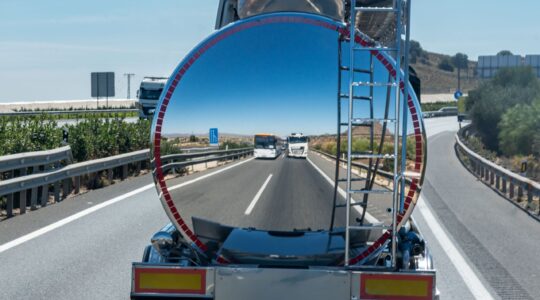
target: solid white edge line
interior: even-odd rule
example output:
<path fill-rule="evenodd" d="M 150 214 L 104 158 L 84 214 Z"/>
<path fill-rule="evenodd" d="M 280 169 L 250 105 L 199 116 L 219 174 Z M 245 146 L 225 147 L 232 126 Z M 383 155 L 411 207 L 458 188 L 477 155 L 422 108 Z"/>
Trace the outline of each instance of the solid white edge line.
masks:
<path fill-rule="evenodd" d="M 328 176 L 314 163 L 308 158 L 306 158 L 307 160 L 327 181 L 329 183 L 333 186 L 334 184 L 334 180 L 333 180 Z M 365 216 L 366 220 L 370 223 L 379 223 L 380 221 L 373 216 L 367 212 L 366 211 Z M 338 192 L 342 197 L 346 199 L 346 194 L 344 190 L 340 187 L 338 185 Z M 362 214 L 363 210 L 361 207 L 357 206 L 353 206 L 354 210 L 355 208 L 359 214 Z M 354 199 L 351 196 L 351 203 L 356 203 Z"/>
<path fill-rule="evenodd" d="M 132 196 L 152 188 L 156 186 L 152 183 L 122 195 L 116 197 L 81 211 L 70 216 L 48 225 L 11 241 L 4 244 L 0 245 L 0 253 L 1 253 L 40 236 L 85 216 L 108 206 L 126 199 Z M 170 188 L 169 190 L 176 189 L 222 172 L 252 160 L 254 158 L 251 158 L 241 162 L 191 180 Z"/>
<path fill-rule="evenodd" d="M 245 215 L 249 215 L 253 209 L 263 192 L 271 179 L 273 175 L 271 174 L 270 173 L 268 177 L 265 181 L 261 187 L 258 191 L 253 199 L 247 208 L 245 212 Z"/>
<path fill-rule="evenodd" d="M 455 246 L 433 214 L 429 207 L 425 202 L 425 200 L 421 195 L 416 206 L 419 211 L 428 225 L 429 230 L 431 230 L 434 236 L 460 275 L 472 294 L 477 299 L 494 299 L 481 281 Z"/>
<path fill-rule="evenodd" d="M 168 188 L 168 191 L 172 191 L 174 190 L 193 183 L 204 179 L 217 174 L 221 173 L 230 169 L 248 162 L 254 159 L 253 157 L 240 162 L 235 164 L 210 173 L 182 183 Z"/>
<path fill-rule="evenodd" d="M 26 242 L 38 237 L 46 233 L 56 229 L 69 223 L 101 209 L 118 202 L 130 197 L 134 195 L 147 190 L 155 186 L 153 184 L 149 184 L 142 187 L 122 195 L 106 201 L 84 210 L 65 218 L 41 228 L 23 236 L 2 245 L 0 245 L 0 253 Z"/>

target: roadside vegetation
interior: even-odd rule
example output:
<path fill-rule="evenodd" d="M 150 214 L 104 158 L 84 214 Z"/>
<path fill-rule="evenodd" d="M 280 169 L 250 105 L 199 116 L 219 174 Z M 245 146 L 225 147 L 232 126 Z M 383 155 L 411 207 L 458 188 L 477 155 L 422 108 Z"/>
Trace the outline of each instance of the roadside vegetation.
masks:
<path fill-rule="evenodd" d="M 337 144 L 334 136 L 322 136 L 320 137 L 311 137 L 311 146 L 316 150 L 330 154 L 335 156 L 337 152 Z M 352 145 L 352 152 L 359 153 L 367 153 L 371 151 L 369 139 L 364 137 L 354 137 Z M 413 160 L 415 153 L 415 149 L 414 147 L 415 143 L 414 138 L 408 138 L 407 149 L 407 160 Z M 392 142 L 384 142 L 382 148 L 381 154 L 393 154 L 394 148 Z M 389 171 L 392 170 L 393 164 L 393 160 L 389 159 L 382 159 L 380 162 L 383 170 Z M 347 138 L 342 138 L 340 146 L 340 151 L 342 158 L 347 154 Z M 374 142 L 374 153 L 378 153 L 380 137 L 379 140 Z"/>
<path fill-rule="evenodd" d="M 68 133 L 67 144 L 71 146 L 75 161 L 83 161 L 115 155 L 148 148 L 150 129 L 150 122 L 146 120 L 139 120 L 134 123 L 127 123 L 121 115 L 110 118 L 103 118 L 96 116 L 88 116 L 76 124 L 59 127 L 55 117 L 44 114 L 37 116 L 0 117 L 0 140 L 3 144 L 0 148 L 0 156 L 25 152 L 47 150 L 59 147 L 65 144 L 63 133 L 65 128 Z"/>
<path fill-rule="evenodd" d="M 484 156 L 514 171 L 518 171 L 522 161 L 528 161 L 528 176 L 539 181 L 540 177 L 540 82 L 530 67 L 516 67 L 499 70 L 493 79 L 484 82 L 476 89 L 470 91 L 465 103 L 465 107 L 468 112 L 476 134 L 467 141 L 470 146 Z"/>

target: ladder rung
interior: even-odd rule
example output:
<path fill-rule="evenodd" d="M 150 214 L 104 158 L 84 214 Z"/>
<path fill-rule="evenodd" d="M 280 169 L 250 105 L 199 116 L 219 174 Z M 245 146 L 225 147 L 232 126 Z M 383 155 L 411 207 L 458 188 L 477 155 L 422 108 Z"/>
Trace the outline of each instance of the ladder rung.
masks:
<path fill-rule="evenodd" d="M 372 97 L 368 96 L 353 96 L 353 99 L 360 100 L 366 100 L 371 101 L 372 99 Z M 345 99 L 349 99 L 349 95 L 347 94 L 340 94 L 340 98 Z"/>
<path fill-rule="evenodd" d="M 352 85 L 355 86 L 391 86 L 396 86 L 398 85 L 394 82 L 389 83 L 375 82 L 353 82 Z"/>
<path fill-rule="evenodd" d="M 360 206 L 364 207 L 368 205 L 361 202 L 354 202 L 356 203 L 351 203 L 350 205 L 351 207 L 356 206 Z M 336 208 L 339 208 L 346 207 L 346 204 L 340 204 L 336 205 Z"/>
<path fill-rule="evenodd" d="M 351 182 L 365 181 L 368 179 L 364 178 L 351 178 Z M 339 181 L 337 182 L 347 182 L 347 178 L 341 178 L 337 180 Z"/>
<path fill-rule="evenodd" d="M 383 51 L 394 52 L 399 50 L 396 48 L 378 47 L 354 47 L 353 50 L 360 51 Z"/>
<path fill-rule="evenodd" d="M 359 123 L 376 122 L 394 122 L 397 120 L 395 119 L 391 119 L 373 118 L 355 118 L 354 117 L 353 122 Z"/>
<path fill-rule="evenodd" d="M 353 72 L 357 73 L 361 73 L 370 74 L 372 70 L 364 69 L 353 68 Z M 342 66 L 339 68 L 343 71 L 350 71 L 350 67 L 346 66 Z"/>
<path fill-rule="evenodd" d="M 398 9 L 397 9 L 393 7 L 355 7 L 356 12 L 357 11 L 366 12 L 398 12 Z"/>
<path fill-rule="evenodd" d="M 377 158 L 388 159 L 392 159 L 395 157 L 394 154 L 351 154 L 351 158 L 364 159 Z"/>
<path fill-rule="evenodd" d="M 370 127 L 374 124 L 372 123 L 356 123 L 354 122 L 350 125 L 357 127 Z M 346 123 L 340 123 L 341 126 L 347 126 L 350 124 Z"/>
<path fill-rule="evenodd" d="M 349 230 L 365 230 L 376 229 L 387 230 L 391 230 L 392 228 L 392 226 L 384 225 L 371 225 L 373 226 L 368 225 L 364 225 L 362 226 L 348 226 Z"/>
<path fill-rule="evenodd" d="M 384 189 L 378 190 L 367 190 L 361 189 L 363 190 L 349 190 L 349 193 L 354 194 L 386 194 L 393 193 L 393 191 L 391 190 L 382 190 Z"/>

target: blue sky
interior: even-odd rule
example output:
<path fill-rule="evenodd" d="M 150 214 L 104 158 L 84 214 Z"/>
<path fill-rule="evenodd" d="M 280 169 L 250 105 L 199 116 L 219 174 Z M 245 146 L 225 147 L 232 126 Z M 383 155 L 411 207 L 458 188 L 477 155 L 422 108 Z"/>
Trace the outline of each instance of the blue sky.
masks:
<path fill-rule="evenodd" d="M 193 133 L 204 134 L 212 127 L 218 127 L 221 133 L 230 133 L 250 135 L 258 133 L 270 133 L 285 136 L 293 132 L 302 132 L 309 135 L 330 134 L 335 133 L 337 112 L 336 101 L 337 73 L 338 65 L 336 43 L 338 36 L 336 31 L 304 24 L 271 24 L 252 28 L 236 33 L 221 41 L 202 55 L 187 71 L 174 92 L 168 105 L 162 132 L 164 135 Z M 374 108 L 376 118 L 383 118 L 386 87 L 376 87 L 376 100 Z M 355 101 L 354 118 L 369 118 L 368 101 Z M 388 79 L 388 71 L 377 61 L 374 82 L 383 82 Z M 369 61 L 367 52 L 357 52 L 356 68 L 368 69 Z M 369 96 L 369 88 L 357 88 L 355 95 Z M 342 111 L 344 121 L 347 114 L 347 102 L 343 100 Z M 342 93 L 348 93 L 347 80 L 342 81 Z M 369 76 L 365 75 L 356 77 L 356 81 L 369 81 Z M 349 65 L 345 59 L 343 65 Z M 393 112 L 393 100 L 390 106 Z M 393 118 L 394 114 L 390 113 L 389 117 Z"/>
<path fill-rule="evenodd" d="M 124 0 L 65 1 L 53 0 L 1 0 L 0 8 L 0 102 L 75 99 L 88 99 L 90 94 L 90 71 L 116 71 L 116 92 L 118 97 L 126 97 L 126 81 L 122 74 L 128 72 L 136 74 L 132 88 L 132 95 L 143 76 L 154 75 L 168 75 L 188 51 L 213 31 L 218 0 L 162 0 L 158 1 Z M 540 54 L 540 31 L 537 26 L 537 14 L 540 9 L 540 1 L 515 1 L 457 0 L 449 1 L 413 0 L 412 38 L 420 41 L 425 49 L 450 54 L 464 52 L 474 59 L 480 54 L 490 54 L 506 48 L 518 54 Z"/>

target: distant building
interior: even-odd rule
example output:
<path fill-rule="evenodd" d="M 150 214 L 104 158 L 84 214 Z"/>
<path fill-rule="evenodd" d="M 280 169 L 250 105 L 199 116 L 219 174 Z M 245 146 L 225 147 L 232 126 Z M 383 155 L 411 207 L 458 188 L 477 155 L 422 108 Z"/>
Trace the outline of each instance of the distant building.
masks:
<path fill-rule="evenodd" d="M 492 78 L 499 69 L 508 67 L 525 66 L 531 66 L 534 70 L 536 75 L 540 78 L 540 55 L 527 55 L 523 57 L 519 55 L 491 55 L 487 56 L 478 56 L 477 73 L 477 77 L 483 79 Z"/>

